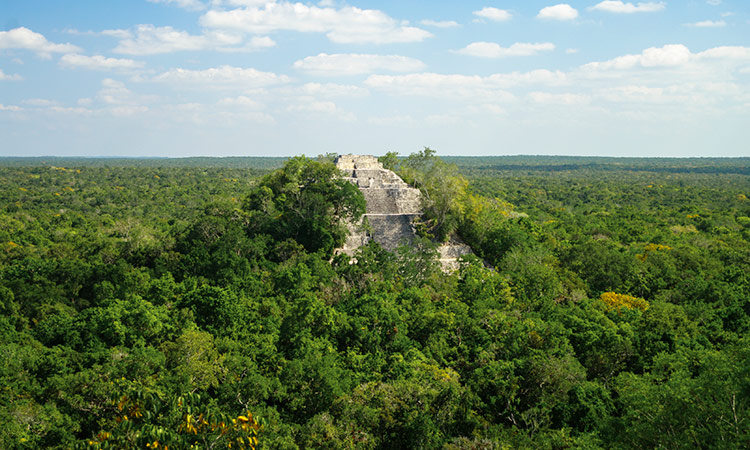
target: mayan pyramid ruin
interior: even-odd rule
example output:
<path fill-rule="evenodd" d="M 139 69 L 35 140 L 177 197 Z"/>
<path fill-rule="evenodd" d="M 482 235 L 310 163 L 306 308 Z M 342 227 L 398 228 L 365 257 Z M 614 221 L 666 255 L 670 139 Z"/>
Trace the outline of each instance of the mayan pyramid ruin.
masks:
<path fill-rule="evenodd" d="M 350 256 L 360 247 L 373 240 L 389 251 L 393 251 L 400 245 L 412 243 L 416 235 L 414 221 L 421 216 L 422 212 L 420 191 L 410 186 L 392 171 L 384 168 L 374 155 L 339 155 L 336 160 L 337 167 L 344 172 L 344 178 L 358 187 L 362 191 L 366 204 L 366 211 L 359 223 L 349 225 L 349 236 L 341 251 Z M 469 247 L 455 238 L 439 247 L 440 261 L 445 270 L 452 270 L 458 267 L 458 258 L 471 252 Z M 364 230 L 362 225 L 366 219 L 369 226 Z"/>

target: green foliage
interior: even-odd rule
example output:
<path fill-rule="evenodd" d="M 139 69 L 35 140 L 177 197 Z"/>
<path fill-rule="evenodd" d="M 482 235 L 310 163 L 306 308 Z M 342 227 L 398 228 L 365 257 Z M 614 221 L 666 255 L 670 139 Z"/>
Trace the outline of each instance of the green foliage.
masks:
<path fill-rule="evenodd" d="M 339 448 L 552 449 L 575 448 L 746 448 L 750 446 L 750 352 L 746 336 L 750 331 L 750 213 L 748 160 L 682 160 L 539 157 L 439 158 L 427 148 L 404 159 L 393 152 L 380 159 L 425 192 L 424 238 L 389 253 L 373 242 L 357 251 L 354 262 L 333 252 L 345 236 L 344 220 L 357 218 L 364 206 L 360 192 L 338 178 L 330 157 L 263 160 L 248 170 L 249 160 L 122 161 L 84 160 L 72 168 L 67 160 L 0 161 L 0 303 L 0 448 L 229 448 Z M 454 273 L 443 273 L 435 262 L 435 242 L 455 232 L 475 250 Z"/>
<path fill-rule="evenodd" d="M 269 234 L 279 241 L 292 238 L 310 252 L 320 251 L 330 257 L 334 249 L 342 245 L 346 236 L 345 220 L 356 221 L 365 211 L 364 197 L 355 186 L 338 177 L 339 173 L 334 164 L 329 161 L 316 162 L 302 157 L 295 157 L 286 162 L 283 168 L 264 177 L 245 199 L 244 208 L 250 214 L 249 227 L 252 234 Z"/>
<path fill-rule="evenodd" d="M 458 171 L 458 166 L 446 163 L 436 156 L 436 152 L 427 146 L 421 151 L 412 154 L 400 163 L 397 170 L 404 180 L 420 190 L 422 194 L 424 222 L 418 229 L 422 235 L 434 238 L 440 242 L 444 242 L 453 233 L 457 230 L 459 221 L 463 212 L 468 182 Z M 389 153 L 382 160 L 391 167 L 396 167 L 397 160 L 395 154 Z"/>

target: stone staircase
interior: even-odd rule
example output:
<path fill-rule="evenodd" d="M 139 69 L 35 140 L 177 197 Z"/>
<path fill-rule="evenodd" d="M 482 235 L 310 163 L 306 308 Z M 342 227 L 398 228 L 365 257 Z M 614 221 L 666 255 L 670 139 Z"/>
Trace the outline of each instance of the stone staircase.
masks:
<path fill-rule="evenodd" d="M 367 155 L 338 155 L 336 165 L 344 174 L 344 178 L 359 187 L 366 201 L 366 212 L 358 224 L 349 224 L 349 236 L 344 246 L 340 251 L 350 256 L 360 247 L 373 240 L 389 251 L 395 250 L 399 245 L 410 244 L 416 236 L 413 222 L 422 214 L 421 203 L 421 194 L 419 190 L 411 187 L 392 171 L 385 169 L 375 157 Z M 445 271 L 458 269 L 458 258 L 471 252 L 469 247 L 455 238 L 439 247 L 440 261 Z"/>
<path fill-rule="evenodd" d="M 412 188 L 393 172 L 383 168 L 382 164 L 373 156 L 343 155 L 336 159 L 337 167 L 344 172 L 344 178 L 359 187 L 366 201 L 366 211 L 360 223 L 348 225 L 350 233 L 342 251 L 351 256 L 358 248 L 371 240 L 376 240 L 385 250 L 394 251 L 399 245 L 411 243 L 415 236 L 413 220 L 421 215 L 421 194 L 418 189 Z"/>

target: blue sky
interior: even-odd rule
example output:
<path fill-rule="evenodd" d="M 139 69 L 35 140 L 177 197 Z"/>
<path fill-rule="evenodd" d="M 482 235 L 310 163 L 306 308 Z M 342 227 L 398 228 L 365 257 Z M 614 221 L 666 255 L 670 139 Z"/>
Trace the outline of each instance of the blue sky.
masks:
<path fill-rule="evenodd" d="M 750 156 L 750 3 L 746 0 L 624 1 L 354 1 L 292 2 L 277 0 L 3 0 L 0 4 L 0 156 L 256 156 L 315 155 L 328 152 L 382 154 L 389 150 L 407 154 L 428 146 L 445 155 L 499 155 L 532 154 L 630 156 Z"/>

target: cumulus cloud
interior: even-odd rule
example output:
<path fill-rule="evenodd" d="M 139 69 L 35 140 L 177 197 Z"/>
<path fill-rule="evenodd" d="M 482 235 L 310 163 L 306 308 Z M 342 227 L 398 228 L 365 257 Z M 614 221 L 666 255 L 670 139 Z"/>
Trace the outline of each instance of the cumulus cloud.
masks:
<path fill-rule="evenodd" d="M 219 31 L 213 31 L 200 35 L 192 35 L 185 31 L 175 29 L 169 26 L 159 27 L 148 24 L 136 26 L 135 35 L 131 35 L 120 41 L 114 52 L 131 55 L 149 55 L 185 51 L 217 50 L 222 51 L 244 51 L 256 50 L 275 46 L 275 42 L 269 37 L 254 36 L 249 42 L 245 43 L 242 34 Z"/>
<path fill-rule="evenodd" d="M 451 28 L 460 27 L 460 24 L 455 21 L 438 21 L 427 19 L 420 21 L 420 23 L 425 26 L 429 26 L 439 28 Z"/>
<path fill-rule="evenodd" d="M 618 0 L 607 0 L 601 2 L 590 8 L 590 9 L 614 13 L 623 13 L 627 14 L 641 12 L 656 12 L 664 10 L 667 5 L 663 2 L 640 2 L 636 4 L 628 3 Z"/>
<path fill-rule="evenodd" d="M 269 72 L 265 72 L 250 68 L 241 68 L 226 65 L 218 67 L 201 70 L 192 70 L 180 68 L 173 69 L 156 76 L 151 80 L 158 82 L 172 83 L 179 85 L 202 85 L 219 88 L 222 87 L 235 87 L 254 88 L 282 84 L 290 81 L 289 77 Z"/>
<path fill-rule="evenodd" d="M 681 44 L 672 44 L 661 47 L 654 47 L 646 49 L 640 54 L 636 55 L 632 54 L 621 56 L 608 61 L 588 63 L 582 67 L 585 70 L 606 70 L 615 69 L 620 70 L 631 69 L 635 67 L 672 67 L 681 65 L 686 63 L 690 60 L 691 52 L 687 47 Z"/>
<path fill-rule="evenodd" d="M 32 51 L 43 57 L 49 57 L 51 53 L 71 53 L 81 51 L 79 47 L 68 43 L 64 44 L 57 44 L 49 41 L 42 35 L 24 27 L 20 27 L 7 31 L 0 31 L 0 50 L 9 49 L 20 49 Z"/>
<path fill-rule="evenodd" d="M 506 21 L 510 20 L 512 16 L 509 11 L 496 8 L 492 7 L 486 7 L 482 9 L 472 13 L 481 18 L 490 20 L 498 22 Z"/>
<path fill-rule="evenodd" d="M 508 102 L 513 101 L 516 97 L 507 89 L 525 85 L 558 85 L 565 82 L 565 73 L 545 70 L 535 70 L 530 72 L 516 72 L 495 74 L 483 77 L 476 75 L 424 73 L 400 75 L 370 75 L 365 82 L 366 86 L 394 95 L 403 96 L 423 96 L 435 98 L 450 98 L 473 102 L 481 101 Z"/>
<path fill-rule="evenodd" d="M 15 81 L 23 79 L 20 75 L 16 74 L 8 74 L 4 73 L 2 69 L 0 69 L 0 81 Z"/>
<path fill-rule="evenodd" d="M 152 3 L 156 3 L 173 4 L 181 8 L 194 11 L 198 11 L 204 9 L 206 7 L 201 1 L 197 0 L 146 0 Z"/>
<path fill-rule="evenodd" d="M 721 47 L 716 47 L 700 52 L 694 56 L 698 59 L 719 59 L 741 61 L 750 60 L 750 47 L 734 46 L 719 46 Z"/>
<path fill-rule="evenodd" d="M 432 36 L 428 31 L 400 23 L 379 10 L 367 10 L 349 6 L 339 8 L 311 6 L 302 3 L 280 2 L 268 2 L 262 5 L 252 5 L 242 8 L 227 10 L 212 10 L 205 13 L 200 20 L 202 25 L 209 28 L 235 30 L 256 34 L 260 34 L 283 30 L 305 32 L 325 33 L 329 40 L 338 43 L 368 43 L 381 44 L 411 42 L 420 42 Z"/>
<path fill-rule="evenodd" d="M 476 42 L 468 45 L 464 48 L 457 51 L 457 53 L 486 58 L 498 58 L 514 56 L 529 56 L 534 55 L 542 51 L 550 51 L 555 49 L 555 45 L 551 43 L 515 43 L 508 47 L 503 47 L 496 43 L 488 42 Z"/>
<path fill-rule="evenodd" d="M 702 21 L 691 23 L 684 23 L 685 26 L 701 28 L 709 28 L 722 27 L 726 26 L 726 22 L 722 20 L 718 21 L 704 20 L 706 21 Z"/>
<path fill-rule="evenodd" d="M 537 16 L 538 19 L 558 20 L 562 21 L 573 20 L 577 18 L 579 14 L 577 10 L 568 4 L 557 4 L 557 5 L 545 7 L 540 10 Z"/>
<path fill-rule="evenodd" d="M 350 54 L 330 54 L 322 53 L 316 56 L 309 56 L 294 63 L 295 68 L 315 75 L 330 76 L 353 75 L 367 74 L 381 70 L 395 72 L 411 72 L 423 69 L 426 65 L 417 59 L 396 55 Z"/>
<path fill-rule="evenodd" d="M 61 57 L 60 64 L 64 66 L 82 68 L 93 70 L 131 70 L 140 68 L 144 66 L 143 62 L 137 61 L 130 59 L 122 59 L 105 57 L 101 55 L 88 56 L 77 54 L 66 54 Z"/>

